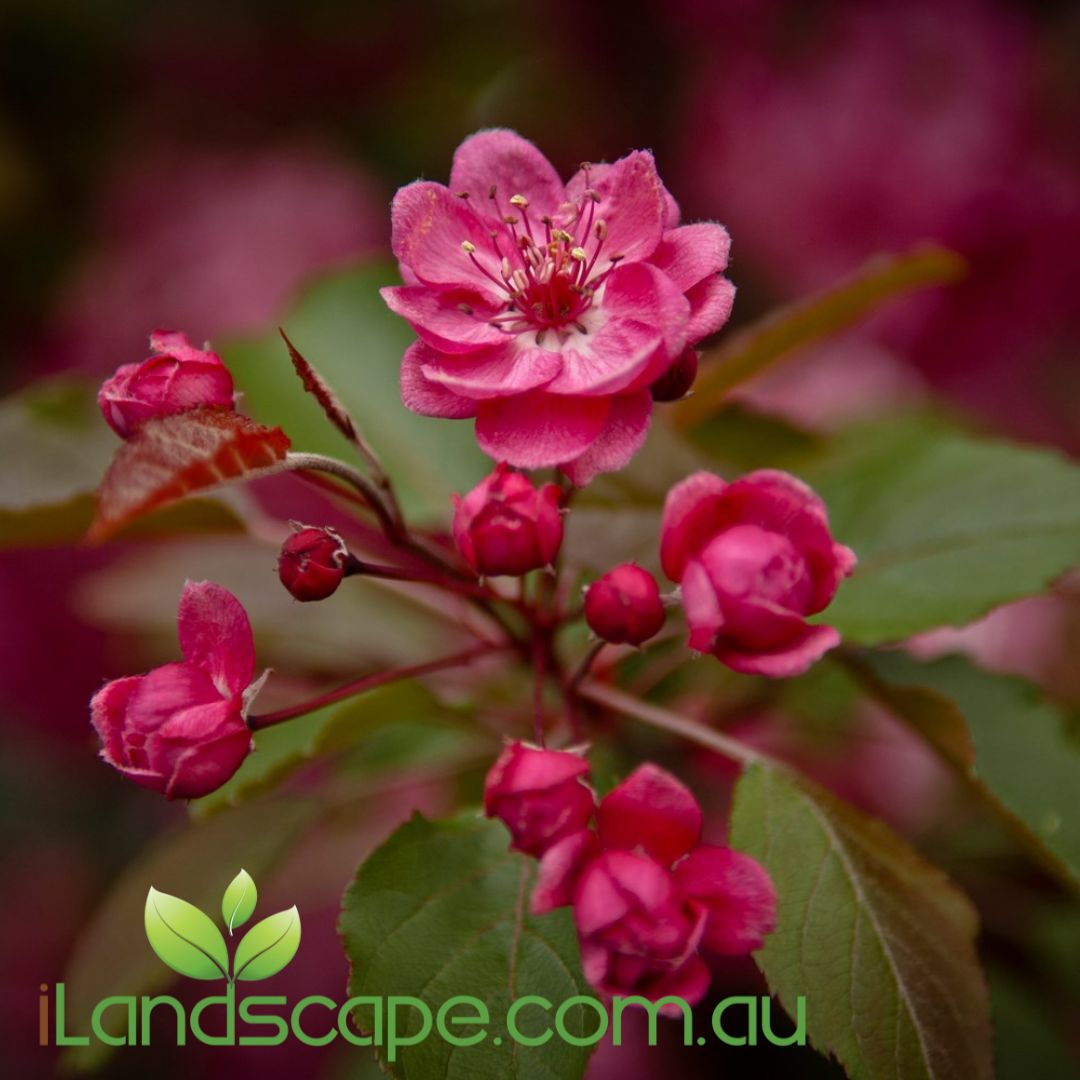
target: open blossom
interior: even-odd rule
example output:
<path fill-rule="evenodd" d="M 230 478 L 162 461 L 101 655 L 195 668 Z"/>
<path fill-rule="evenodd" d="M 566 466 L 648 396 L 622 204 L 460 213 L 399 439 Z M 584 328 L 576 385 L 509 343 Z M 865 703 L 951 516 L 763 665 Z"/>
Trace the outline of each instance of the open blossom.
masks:
<path fill-rule="evenodd" d="M 623 468 L 644 440 L 653 406 L 649 387 L 684 357 L 686 348 L 722 327 L 730 312 L 735 289 L 721 274 L 728 262 L 729 236 L 720 224 L 678 225 L 679 210 L 659 178 L 651 154 L 639 150 L 612 164 L 584 165 L 566 185 L 534 145 L 508 130 L 491 130 L 472 135 L 456 151 L 448 186 L 422 180 L 400 189 L 393 202 L 393 247 L 406 285 L 382 290 L 389 307 L 407 319 L 420 338 L 404 354 L 401 391 L 406 406 L 420 414 L 451 418 L 475 417 L 479 446 L 494 458 L 524 468 L 559 466 L 580 486 L 600 472 Z"/>
<path fill-rule="evenodd" d="M 554 484 L 546 484 L 537 490 L 523 474 L 512 471 L 501 462 L 493 472 L 463 498 L 455 495 L 452 531 L 457 547 L 472 569 L 482 576 L 520 575 L 553 563 L 563 540 L 563 522 L 560 507 L 560 488 Z"/>
<path fill-rule="evenodd" d="M 832 539 L 824 504 L 805 484 L 784 472 L 760 469 L 730 484 L 712 473 L 697 472 L 668 492 L 662 522 L 661 561 L 666 574 L 681 585 L 682 600 L 690 630 L 690 647 L 701 652 L 710 652 L 735 671 L 777 677 L 799 675 L 841 639 L 833 627 L 807 624 L 806 617 L 827 608 L 843 578 L 854 569 L 855 553 Z"/>
<path fill-rule="evenodd" d="M 589 766 L 579 755 L 511 743 L 490 771 L 485 788 L 485 811 L 506 821 L 515 837 L 513 846 L 540 857 L 539 870 L 529 907 L 537 915 L 571 905 L 578 932 L 585 975 L 598 990 L 611 995 L 639 995 L 653 1001 L 674 994 L 693 1004 L 708 990 L 710 974 L 698 952 L 703 946 L 725 955 L 745 955 L 759 948 L 775 926 L 777 897 L 769 875 L 754 859 L 724 847 L 700 844 L 703 814 L 693 794 L 671 774 L 649 762 L 639 767 L 595 805 L 579 797 Z"/>
<path fill-rule="evenodd" d="M 122 438 L 129 438 L 146 420 L 182 412 L 201 406 L 232 407 L 234 390 L 232 376 L 217 354 L 195 348 L 181 332 L 157 330 L 150 334 L 151 356 L 141 362 L 124 365 L 100 387 L 98 402 L 104 418 Z"/>
<path fill-rule="evenodd" d="M 184 661 L 164 665 L 144 675 L 120 678 L 105 685 L 91 700 L 91 720 L 102 741 L 101 757 L 125 776 L 170 798 L 196 798 L 216 790 L 236 772 L 252 747 L 251 733 L 245 721 L 246 711 L 260 684 L 252 684 L 255 659 L 250 621 L 238 600 L 221 586 L 211 582 L 186 583 L 181 596 L 177 625 Z"/>

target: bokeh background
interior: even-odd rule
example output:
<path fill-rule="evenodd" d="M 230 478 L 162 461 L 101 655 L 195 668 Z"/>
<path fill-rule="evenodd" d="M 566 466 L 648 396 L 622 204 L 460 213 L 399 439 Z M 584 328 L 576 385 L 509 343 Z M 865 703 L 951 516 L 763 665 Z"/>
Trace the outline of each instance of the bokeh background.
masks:
<path fill-rule="evenodd" d="M 147 331 L 165 325 L 217 344 L 265 332 L 311 278 L 388 251 L 390 195 L 417 175 L 444 180 L 455 145 L 480 126 L 512 126 L 537 142 L 562 170 L 649 146 L 686 217 L 722 220 L 734 237 L 735 325 L 838 280 L 875 254 L 934 239 L 964 254 L 970 270 L 962 284 L 909 297 L 824 347 L 803 353 L 740 391 L 751 403 L 813 429 L 939 393 L 982 428 L 1080 453 L 1080 4 L 978 0 L 638 0 L 288 2 L 5 0 L 0 13 L 0 389 L 10 393 L 43 376 L 73 371 L 96 378 L 145 355 Z M 142 646 L 98 608 L 122 551 L 61 548 L 0 552 L 0 776 L 3 822 L 0 1006 L 10 1075 L 50 1075 L 48 1056 L 36 1048 L 37 984 L 59 979 L 73 942 L 106 888 L 134 853 L 186 814 L 128 785 L 95 760 L 85 703 L 102 681 L 131 671 L 133 657 L 166 655 L 173 645 Z M 1075 584 L 996 615 L 960 640 L 986 665 L 1024 674 L 1077 704 Z M 306 992 L 338 992 L 345 968 L 334 948 L 332 889 L 310 899 L 312 933 Z M 389 801 L 361 844 L 375 840 L 418 799 L 438 807 L 439 794 L 420 790 Z M 297 1075 L 284 1053 L 229 1062 L 230 1075 Z M 956 645 L 959 636 L 946 630 L 923 643 L 928 654 Z M 325 1055 L 324 1075 L 352 1075 L 353 1064 Z M 189 1075 L 191 1058 L 156 1065 L 164 1075 Z M 309 851 L 305 880 L 317 880 L 319 860 Z M 899 793 L 910 810 L 921 788 Z"/>

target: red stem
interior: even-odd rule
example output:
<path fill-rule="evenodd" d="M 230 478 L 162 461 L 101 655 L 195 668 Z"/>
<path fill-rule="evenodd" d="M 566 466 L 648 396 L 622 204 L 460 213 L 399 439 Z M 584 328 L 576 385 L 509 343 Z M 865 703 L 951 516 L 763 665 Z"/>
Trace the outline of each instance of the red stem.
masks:
<path fill-rule="evenodd" d="M 478 657 L 506 650 L 506 645 L 485 643 L 444 657 L 418 664 L 385 670 L 353 681 L 333 690 L 301 703 L 272 712 L 248 717 L 247 724 L 253 732 L 306 714 L 349 697 L 354 696 L 393 682 L 416 677 L 467 664 Z"/>

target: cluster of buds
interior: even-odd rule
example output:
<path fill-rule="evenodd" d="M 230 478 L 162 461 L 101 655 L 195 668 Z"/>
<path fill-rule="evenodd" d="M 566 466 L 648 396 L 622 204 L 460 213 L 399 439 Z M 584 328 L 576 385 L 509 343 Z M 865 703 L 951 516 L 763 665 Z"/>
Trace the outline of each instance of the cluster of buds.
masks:
<path fill-rule="evenodd" d="M 755 860 L 730 848 L 700 843 L 703 814 L 693 794 L 672 775 L 653 764 L 643 764 L 598 803 L 587 784 L 588 764 L 578 752 L 547 750 L 517 742 L 509 744 L 489 772 L 485 786 L 485 811 L 508 825 L 512 847 L 540 858 L 539 873 L 530 906 L 536 914 L 571 905 L 578 932 L 586 977 L 599 991 L 612 995 L 639 995 L 654 1001 L 673 994 L 695 1004 L 707 991 L 711 975 L 698 950 L 705 948 L 724 955 L 745 955 L 760 947 L 776 923 L 776 894 L 769 876 Z"/>

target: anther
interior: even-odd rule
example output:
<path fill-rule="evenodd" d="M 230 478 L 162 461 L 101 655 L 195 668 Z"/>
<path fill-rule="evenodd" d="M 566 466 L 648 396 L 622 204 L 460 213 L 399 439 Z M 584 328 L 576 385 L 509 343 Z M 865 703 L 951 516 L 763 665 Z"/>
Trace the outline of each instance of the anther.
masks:
<path fill-rule="evenodd" d="M 510 204 L 521 209 L 526 209 L 529 205 L 529 200 L 524 196 L 520 194 L 514 194 L 509 200 Z"/>
<path fill-rule="evenodd" d="M 476 249 L 475 245 L 467 240 L 461 242 L 461 249 L 467 254 L 471 254 L 475 253 Z"/>
<path fill-rule="evenodd" d="M 575 247 L 569 252 L 572 258 L 580 262 L 584 262 L 587 257 L 586 251 L 580 247 Z"/>

